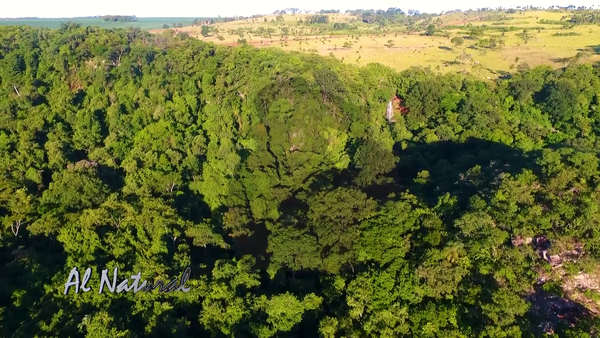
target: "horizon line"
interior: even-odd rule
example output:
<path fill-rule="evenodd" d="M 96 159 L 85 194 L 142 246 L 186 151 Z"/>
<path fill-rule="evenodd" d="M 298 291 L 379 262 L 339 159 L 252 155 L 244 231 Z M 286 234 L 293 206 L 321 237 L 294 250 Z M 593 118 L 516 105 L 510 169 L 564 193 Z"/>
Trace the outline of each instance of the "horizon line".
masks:
<path fill-rule="evenodd" d="M 402 8 L 398 7 L 379 8 L 377 9 L 373 8 L 361 9 L 363 8 L 349 9 L 336 9 L 332 8 L 326 9 L 300 9 L 293 7 L 275 10 L 270 13 L 261 13 L 246 15 L 240 15 L 224 16 L 220 15 L 212 16 L 138 16 L 134 14 L 105 14 L 63 17 L 42 17 L 36 16 L 4 17 L 0 17 L 0 20 L 13 19 L 13 20 L 24 19 L 67 19 L 90 18 L 94 18 L 108 16 L 132 16 L 138 18 L 214 18 L 249 17 L 257 15 L 262 16 L 274 15 L 274 12 L 284 10 L 297 9 L 303 12 L 315 12 L 314 14 L 319 14 L 320 11 L 325 10 L 339 10 L 341 15 L 342 14 L 348 11 L 364 10 L 362 11 L 373 10 L 386 10 L 392 8 Z M 592 9 L 600 6 L 600 5 L 593 5 L 589 6 L 579 5 L 560 6 L 556 5 L 535 6 L 527 5 L 512 5 L 514 6 L 482 7 L 463 9 L 457 8 L 453 10 L 448 10 L 435 12 L 427 11 L 417 11 L 422 14 L 435 14 L 439 15 L 452 12 L 459 10 L 463 12 L 472 11 L 478 11 L 482 9 L 496 11 L 508 9 L 519 9 L 523 10 L 536 9 L 549 9 L 554 8 L 563 9 L 583 7 L 587 9 Z M 299 14 L 311 14 L 313 13 L 296 13 Z M 332 14 L 330 13 L 322 13 L 325 14 Z"/>

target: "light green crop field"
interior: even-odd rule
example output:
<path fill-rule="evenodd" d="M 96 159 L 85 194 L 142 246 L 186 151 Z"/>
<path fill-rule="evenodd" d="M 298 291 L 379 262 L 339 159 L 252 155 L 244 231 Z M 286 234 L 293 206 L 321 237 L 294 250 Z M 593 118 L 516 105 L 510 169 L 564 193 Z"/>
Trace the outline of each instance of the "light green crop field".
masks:
<path fill-rule="evenodd" d="M 596 25 L 583 25 L 565 29 L 562 25 L 539 23 L 543 19 L 558 21 L 573 14 L 565 12 L 559 13 L 539 10 L 519 13 L 490 12 L 452 13 L 439 17 L 441 33 L 446 32 L 447 36 L 438 33 L 433 36 L 426 36 L 419 32 L 407 32 L 405 27 L 386 27 L 386 31 L 377 31 L 371 26 L 358 21 L 352 21 L 353 17 L 347 14 L 329 14 L 329 28 L 332 22 L 354 22 L 359 28 L 342 35 L 318 34 L 318 25 L 306 27 L 297 21 L 306 19 L 307 14 L 283 15 L 283 21 L 276 22 L 273 16 L 223 23 L 212 25 L 218 32 L 211 32 L 209 37 L 202 37 L 200 26 L 179 28 L 179 32 L 184 31 L 199 39 L 219 44 L 236 45 L 239 38 L 239 28 L 247 32 L 243 35 L 248 43 L 257 47 L 276 47 L 288 51 L 296 51 L 334 56 L 346 63 L 361 65 L 376 62 L 401 70 L 414 66 L 430 67 L 440 72 L 457 71 L 468 71 L 484 78 L 495 78 L 518 67 L 546 64 L 558 68 L 569 62 L 587 62 L 600 61 L 600 27 Z M 493 49 L 476 47 L 478 39 L 499 38 L 505 42 L 502 47 Z M 486 26 L 496 30 L 486 30 L 483 36 L 471 40 L 468 35 L 470 29 L 478 26 Z M 274 30 L 270 39 L 247 31 L 261 28 Z M 449 41 L 456 36 L 464 37 L 464 45 L 456 47 Z M 294 33 L 282 38 L 281 31 L 285 27 Z M 466 62 L 456 62 L 461 54 L 470 55 Z M 521 36 L 525 28 L 529 37 L 526 42 Z M 501 27 L 517 29 L 501 32 Z M 162 33 L 163 28 L 151 32 Z M 574 57 L 581 52 L 579 59 Z"/>
<path fill-rule="evenodd" d="M 183 25 L 189 25 L 194 21 L 195 17 L 171 17 L 137 18 L 138 20 L 134 22 L 105 22 L 101 17 L 84 17 L 82 18 L 37 18 L 15 19 L 0 19 L 0 25 L 25 25 L 37 27 L 56 28 L 60 27 L 61 23 L 74 22 L 84 26 L 97 26 L 103 28 L 115 28 L 138 27 L 141 29 L 153 29 L 162 28 L 165 23 L 170 26 L 174 23 L 180 23 Z M 207 19 L 198 17 L 199 20 Z"/>

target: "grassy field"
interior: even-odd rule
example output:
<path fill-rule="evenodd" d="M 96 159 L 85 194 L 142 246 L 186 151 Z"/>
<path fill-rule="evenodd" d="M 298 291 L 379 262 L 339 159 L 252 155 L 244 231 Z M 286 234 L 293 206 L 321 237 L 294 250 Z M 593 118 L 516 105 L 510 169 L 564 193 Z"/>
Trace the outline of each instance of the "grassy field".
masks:
<path fill-rule="evenodd" d="M 543 11 L 527 11 L 520 13 L 487 12 L 454 13 L 441 16 L 438 25 L 440 30 L 435 36 L 426 36 L 418 32 L 408 33 L 405 27 L 386 27 L 384 31 L 359 21 L 355 22 L 357 29 L 342 35 L 319 34 L 319 25 L 309 26 L 299 24 L 298 20 L 306 19 L 306 15 L 283 15 L 283 21 L 275 22 L 274 16 L 216 24 L 211 28 L 219 30 L 206 37 L 202 37 L 200 26 L 179 28 L 178 32 L 184 31 L 199 39 L 220 44 L 236 45 L 239 38 L 238 29 L 245 31 L 243 35 L 248 43 L 258 47 L 277 47 L 286 50 L 334 56 L 344 62 L 360 65 L 376 62 L 401 70 L 414 66 L 430 67 L 441 72 L 454 71 L 469 71 L 483 78 L 494 78 L 519 67 L 546 64 L 556 67 L 562 67 L 580 52 L 586 52 L 577 62 L 600 61 L 600 27 L 596 25 L 581 25 L 569 29 L 557 24 L 541 24 L 540 20 L 558 20 L 571 14 Z M 495 49 L 475 47 L 478 39 L 503 39 L 504 46 Z M 486 30 L 483 36 L 472 39 L 468 38 L 469 28 L 483 26 L 497 30 Z M 352 22 L 353 17 L 347 14 L 330 15 L 329 28 L 332 22 Z M 273 30 L 270 39 L 251 32 L 261 28 Z M 450 41 L 455 36 L 464 37 L 464 44 L 456 48 Z M 455 61 L 462 54 L 469 54 L 471 58 L 463 63 Z M 521 36 L 523 29 L 529 29 L 527 43 Z M 515 27 L 513 31 L 500 32 L 501 27 Z M 282 37 L 282 28 L 290 32 L 287 37 Z M 573 35 L 557 37 L 556 33 Z M 151 32 L 160 33 L 165 30 L 159 29 Z"/>
<path fill-rule="evenodd" d="M 138 27 L 142 29 L 153 29 L 162 28 L 164 24 L 168 24 L 170 26 L 174 23 L 180 23 L 183 25 L 189 25 L 197 18 L 184 17 L 166 17 L 162 18 L 158 17 L 152 18 L 138 18 L 138 20 L 134 22 L 105 22 L 101 17 L 86 17 L 82 18 L 42 18 L 20 19 L 0 19 L 0 25 L 27 25 L 36 27 L 59 28 L 61 23 L 65 23 L 71 21 L 82 25 L 83 26 L 97 26 L 103 28 L 115 28 Z M 198 18 L 200 20 L 204 18 Z"/>

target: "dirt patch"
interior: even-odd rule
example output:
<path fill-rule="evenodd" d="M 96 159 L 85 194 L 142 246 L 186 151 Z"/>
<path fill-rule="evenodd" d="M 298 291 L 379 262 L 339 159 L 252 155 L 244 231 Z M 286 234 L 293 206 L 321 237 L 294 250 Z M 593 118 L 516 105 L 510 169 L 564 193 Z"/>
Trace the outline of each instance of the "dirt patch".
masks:
<path fill-rule="evenodd" d="M 513 245 L 518 247 L 519 246 L 527 245 L 532 243 L 533 239 L 532 237 L 522 238 L 524 237 L 518 236 L 511 240 Z"/>
<path fill-rule="evenodd" d="M 595 277 L 585 273 L 581 273 L 576 276 L 564 286 L 586 290 L 600 290 L 600 284 Z"/>

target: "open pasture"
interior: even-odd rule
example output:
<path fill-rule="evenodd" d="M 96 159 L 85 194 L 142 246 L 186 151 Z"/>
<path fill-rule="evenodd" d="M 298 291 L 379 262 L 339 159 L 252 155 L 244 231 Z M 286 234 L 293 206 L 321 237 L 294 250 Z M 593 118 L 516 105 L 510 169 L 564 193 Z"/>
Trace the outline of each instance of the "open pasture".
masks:
<path fill-rule="evenodd" d="M 570 16 L 570 12 L 553 12 L 540 10 L 511 13 L 499 12 L 468 12 L 447 14 L 430 19 L 436 26 L 436 33 L 431 36 L 424 35 L 424 30 L 413 31 L 402 25 L 390 25 L 382 28 L 372 24 L 367 24 L 349 14 L 328 14 L 329 23 L 305 25 L 304 21 L 308 18 L 309 14 L 283 15 L 278 20 L 275 15 L 211 25 L 211 32 L 206 36 L 201 35 L 201 26 L 189 26 L 177 29 L 177 32 L 187 32 L 194 37 L 219 44 L 236 45 L 243 39 L 249 44 L 258 47 L 276 47 L 285 50 L 333 56 L 345 62 L 360 65 L 376 62 L 401 70 L 414 66 L 430 67 L 440 72 L 455 71 L 468 71 L 485 78 L 494 78 L 520 67 L 532 67 L 542 64 L 561 67 L 570 62 L 598 61 L 600 52 L 600 27 L 596 25 L 583 25 L 568 27 L 556 23 Z M 480 41 L 488 39 L 502 40 L 501 45 L 493 48 L 482 47 Z M 335 22 L 351 24 L 352 30 L 336 31 L 331 28 Z M 463 37 L 464 44 L 457 46 L 450 41 L 455 37 Z M 484 31 L 478 36 L 469 36 L 474 27 Z M 161 33 L 163 28 L 152 32 Z"/>

